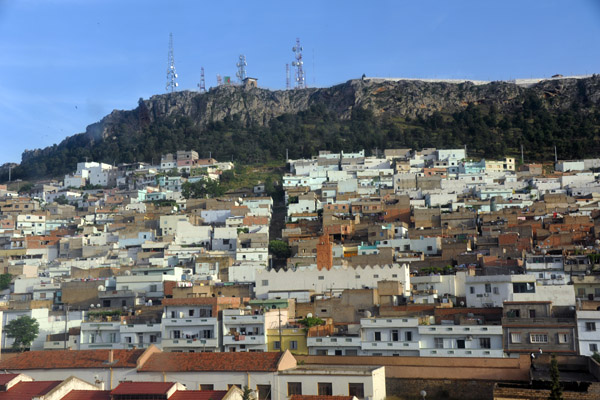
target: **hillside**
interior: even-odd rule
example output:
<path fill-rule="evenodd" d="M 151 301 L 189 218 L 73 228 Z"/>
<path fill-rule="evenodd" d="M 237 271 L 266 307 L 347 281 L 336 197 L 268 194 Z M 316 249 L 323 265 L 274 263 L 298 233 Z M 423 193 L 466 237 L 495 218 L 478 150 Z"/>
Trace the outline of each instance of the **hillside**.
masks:
<path fill-rule="evenodd" d="M 125 111 L 115 110 L 100 121 L 87 127 L 86 132 L 69 137 L 56 146 L 23 152 L 21 165 L 13 169 L 13 178 L 27 179 L 61 175 L 74 169 L 77 162 L 86 158 L 111 163 L 138 161 L 157 162 L 161 154 L 181 149 L 195 149 L 205 158 L 210 152 L 216 159 L 252 163 L 284 158 L 287 148 L 291 157 L 307 157 L 322 149 L 333 151 L 401 147 L 419 148 L 429 146 L 447 147 L 468 145 L 470 155 L 492 157 L 518 153 L 521 143 L 525 148 L 527 160 L 549 160 L 556 145 L 561 159 L 598 155 L 600 148 L 598 133 L 600 126 L 600 76 L 584 79 L 556 79 L 540 82 L 529 89 L 505 82 L 494 82 L 482 85 L 416 81 L 354 80 L 329 88 L 280 91 L 232 86 L 221 86 L 203 94 L 186 91 L 154 96 L 147 100 L 140 99 L 137 109 Z M 6 167 L 0 174 L 0 180 L 7 180 Z"/>

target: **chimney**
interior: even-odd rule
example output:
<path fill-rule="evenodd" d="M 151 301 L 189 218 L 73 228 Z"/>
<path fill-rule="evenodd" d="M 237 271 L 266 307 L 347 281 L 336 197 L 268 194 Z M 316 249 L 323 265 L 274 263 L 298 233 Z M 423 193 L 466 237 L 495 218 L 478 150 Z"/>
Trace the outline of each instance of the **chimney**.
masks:
<path fill-rule="evenodd" d="M 110 351 L 109 349 L 108 363 L 111 363 L 111 365 L 114 361 L 114 354 L 112 348 Z"/>

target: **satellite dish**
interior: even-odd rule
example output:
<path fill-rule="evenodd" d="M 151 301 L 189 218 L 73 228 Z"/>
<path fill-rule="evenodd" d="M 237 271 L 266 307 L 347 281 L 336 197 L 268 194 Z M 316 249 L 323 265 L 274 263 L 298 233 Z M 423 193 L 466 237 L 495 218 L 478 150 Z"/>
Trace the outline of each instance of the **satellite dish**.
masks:
<path fill-rule="evenodd" d="M 465 303 L 464 301 L 460 301 L 460 303 L 459 303 L 461 307 L 464 307 Z"/>
<path fill-rule="evenodd" d="M 367 311 L 364 312 L 364 314 L 366 318 L 370 318 L 372 316 L 371 312 L 367 310 Z"/>
<path fill-rule="evenodd" d="M 313 316 L 313 314 L 312 313 L 308 313 L 306 317 L 308 318 L 312 318 Z"/>
<path fill-rule="evenodd" d="M 105 291 L 106 289 L 103 285 L 99 285 L 97 288 L 98 291 Z"/>
<path fill-rule="evenodd" d="M 95 307 L 94 304 L 90 304 L 90 308 L 94 309 L 93 308 Z"/>
<path fill-rule="evenodd" d="M 130 270 L 126 270 L 125 273 L 126 276 L 130 276 L 131 275 L 131 271 Z"/>
<path fill-rule="evenodd" d="M 100 304 L 96 304 L 96 308 L 101 308 L 101 305 Z"/>

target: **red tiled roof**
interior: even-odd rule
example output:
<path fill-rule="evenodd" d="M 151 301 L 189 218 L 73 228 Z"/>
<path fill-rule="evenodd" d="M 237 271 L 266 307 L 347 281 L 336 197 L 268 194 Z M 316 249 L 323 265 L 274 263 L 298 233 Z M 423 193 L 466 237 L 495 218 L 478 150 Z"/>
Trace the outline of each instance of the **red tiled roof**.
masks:
<path fill-rule="evenodd" d="M 292 395 L 289 400 L 350 400 L 355 396 L 336 396 L 316 395 Z"/>
<path fill-rule="evenodd" d="M 137 360 L 145 350 L 113 350 L 113 363 L 108 363 L 109 354 L 109 350 L 65 350 L 31 351 L 22 353 L 17 356 L 11 358 L 0 362 L 0 369 L 17 370 L 40 369 L 75 368 L 105 368 L 109 367 L 118 368 L 135 368 L 137 365 Z"/>
<path fill-rule="evenodd" d="M 173 382 L 121 382 L 116 388 L 112 390 L 111 395 L 156 395 L 165 394 L 176 384 Z"/>
<path fill-rule="evenodd" d="M 65 396 L 60 400 L 110 400 L 111 398 L 110 391 L 106 390 L 107 391 L 97 390 L 72 390 Z"/>
<path fill-rule="evenodd" d="M 5 374 L 0 374 L 0 385 L 4 386 L 20 374 L 3 373 Z"/>
<path fill-rule="evenodd" d="M 47 393 L 63 382 L 61 381 L 37 381 L 33 382 L 21 382 L 12 387 L 6 392 L 0 392 L 0 400 L 29 400 L 36 396 L 40 396 Z"/>
<path fill-rule="evenodd" d="M 215 353 L 206 352 L 202 353 L 153 353 L 139 370 L 141 372 L 182 372 L 205 371 L 240 372 L 252 371 L 255 372 L 262 372 L 277 371 L 277 366 L 282 354 L 274 352 L 243 352 Z"/>
<path fill-rule="evenodd" d="M 171 400 L 221 400 L 228 392 L 224 390 L 220 391 L 202 390 L 204 391 L 192 390 L 178 390 L 168 399 Z"/>

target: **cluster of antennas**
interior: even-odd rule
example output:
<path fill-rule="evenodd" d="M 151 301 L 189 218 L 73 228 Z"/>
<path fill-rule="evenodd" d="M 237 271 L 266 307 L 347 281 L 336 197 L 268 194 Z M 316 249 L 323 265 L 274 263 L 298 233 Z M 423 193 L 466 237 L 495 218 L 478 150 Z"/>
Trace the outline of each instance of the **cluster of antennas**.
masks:
<path fill-rule="evenodd" d="M 303 63 L 303 59 L 302 52 L 303 48 L 300 44 L 300 40 L 298 37 L 296 40 L 296 45 L 292 47 L 292 52 L 293 50 L 296 59 L 292 62 L 292 66 L 296 68 L 295 75 L 296 88 L 300 89 L 306 87 L 305 74 L 303 67 L 304 61 Z"/>
<path fill-rule="evenodd" d="M 246 68 L 247 64 L 245 55 L 239 55 L 239 60 L 236 65 L 238 69 L 236 75 L 240 82 L 244 81 L 244 78 L 245 80 L 247 76 L 246 73 Z"/>
<path fill-rule="evenodd" d="M 166 92 L 173 92 L 177 88 L 178 84 L 176 80 L 178 76 L 175 69 L 174 55 L 173 46 L 173 36 L 170 32 L 169 42 L 168 63 L 167 73 L 167 77 Z"/>

